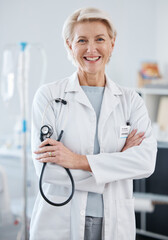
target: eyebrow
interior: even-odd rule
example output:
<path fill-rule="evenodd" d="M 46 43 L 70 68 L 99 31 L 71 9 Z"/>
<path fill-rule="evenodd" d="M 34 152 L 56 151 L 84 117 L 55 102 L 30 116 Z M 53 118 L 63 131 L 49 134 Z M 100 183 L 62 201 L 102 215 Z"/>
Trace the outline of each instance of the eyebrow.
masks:
<path fill-rule="evenodd" d="M 87 38 L 84 36 L 80 36 L 76 39 L 83 38 Z"/>
<path fill-rule="evenodd" d="M 104 34 L 100 34 L 95 37 L 105 36 L 104 37 L 106 36 Z"/>
<path fill-rule="evenodd" d="M 95 36 L 96 37 L 104 36 L 105 38 L 105 35 L 104 34 L 100 34 Z M 85 36 L 80 36 L 76 39 L 83 38 L 88 38 Z"/>

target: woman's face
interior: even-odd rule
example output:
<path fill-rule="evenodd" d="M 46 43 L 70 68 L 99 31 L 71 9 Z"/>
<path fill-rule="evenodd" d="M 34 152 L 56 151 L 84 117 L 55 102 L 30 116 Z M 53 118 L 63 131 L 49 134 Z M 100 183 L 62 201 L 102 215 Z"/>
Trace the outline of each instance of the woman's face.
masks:
<path fill-rule="evenodd" d="M 86 73 L 95 74 L 99 72 L 105 71 L 105 66 L 108 61 L 111 54 L 114 46 L 114 42 L 109 36 L 106 25 L 103 23 L 99 21 L 95 21 L 91 22 L 85 22 L 76 24 L 74 28 L 74 37 L 71 43 L 69 43 L 69 46 L 74 59 L 77 65 L 79 70 Z"/>

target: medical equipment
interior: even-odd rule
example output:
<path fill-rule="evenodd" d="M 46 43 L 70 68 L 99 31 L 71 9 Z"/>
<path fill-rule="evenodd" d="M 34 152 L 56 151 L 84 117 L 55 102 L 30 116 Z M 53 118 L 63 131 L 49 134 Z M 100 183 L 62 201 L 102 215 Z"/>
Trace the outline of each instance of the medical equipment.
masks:
<path fill-rule="evenodd" d="M 41 80 L 40 84 L 44 82 L 44 78 L 46 73 L 46 57 L 44 49 L 42 48 L 40 44 L 29 44 L 26 42 L 22 42 L 19 44 L 10 44 L 5 46 L 3 53 L 3 59 L 1 79 L 1 94 L 4 101 L 5 102 L 9 103 L 9 100 L 13 97 L 15 90 L 15 83 L 18 88 L 18 92 L 16 95 L 20 97 L 20 108 L 22 109 L 16 108 L 12 109 L 19 109 L 21 113 L 21 122 L 22 130 L 21 128 L 22 142 L 22 147 L 21 145 L 22 153 L 22 174 L 23 182 L 22 180 L 23 196 L 23 203 L 22 222 L 22 226 L 21 230 L 18 234 L 17 239 L 27 240 L 28 238 L 27 210 L 27 150 L 28 144 L 27 140 L 28 126 L 28 102 L 31 100 L 28 100 L 28 83 L 31 79 L 28 79 L 28 75 L 30 66 L 30 50 L 35 49 L 39 50 L 42 57 L 43 64 L 42 71 Z M 35 89 L 35 83 L 31 84 L 31 93 L 39 87 L 39 83 L 37 80 L 38 85 Z M 19 61 L 15 64 L 16 59 Z M 10 102 L 15 102 L 14 100 Z"/>
<path fill-rule="evenodd" d="M 62 206 L 67 204 L 72 198 L 74 194 L 75 186 L 73 178 L 69 169 L 68 168 L 64 168 L 66 171 L 71 181 L 72 189 L 71 193 L 67 200 L 61 203 L 55 203 L 49 200 L 45 195 L 42 188 L 42 180 L 44 171 L 47 163 L 45 162 L 44 161 L 40 176 L 39 185 L 40 192 L 45 201 L 51 205 L 56 206 Z M 53 129 L 52 126 L 48 125 L 44 125 L 41 127 L 40 134 L 40 140 L 43 141 L 46 139 L 51 137 L 53 133 Z M 58 98 L 54 100 L 56 103 L 60 103 L 59 102 L 65 105 L 67 104 L 67 101 L 63 99 L 59 98 Z M 60 141 L 62 137 L 64 131 L 62 129 L 58 137 L 57 141 Z M 48 144 L 47 146 L 49 146 Z"/>
<path fill-rule="evenodd" d="M 3 54 L 2 72 L 1 75 L 1 92 L 2 98 L 4 101 L 8 101 L 13 95 L 14 91 L 14 65 L 13 56 L 10 50 L 8 49 L 6 49 Z"/>
<path fill-rule="evenodd" d="M 20 85 L 22 80 L 22 73 L 27 78 L 31 86 L 31 91 L 29 91 L 29 99 L 33 95 L 39 86 L 45 81 L 47 65 L 45 49 L 42 47 L 40 43 L 30 43 L 22 42 L 18 44 L 8 44 L 4 46 L 2 57 L 2 68 L 1 72 L 0 91 L 3 101 L 8 103 L 11 99 L 15 98 L 15 93 L 18 91 L 20 94 Z M 31 75 L 31 79 L 29 76 L 32 71 L 35 76 L 36 72 L 41 74 L 38 77 L 39 81 L 34 81 L 34 76 Z M 24 50 L 24 64 L 23 62 L 22 53 Z M 35 63 L 38 61 L 38 66 L 34 64 Z M 36 71 L 34 71 L 34 65 Z"/>

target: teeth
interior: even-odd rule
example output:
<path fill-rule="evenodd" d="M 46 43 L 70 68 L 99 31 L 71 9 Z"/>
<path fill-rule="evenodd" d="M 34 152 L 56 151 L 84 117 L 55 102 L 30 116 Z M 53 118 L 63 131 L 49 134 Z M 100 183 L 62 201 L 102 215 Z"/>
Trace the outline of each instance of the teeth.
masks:
<path fill-rule="evenodd" d="M 91 61 L 95 61 L 99 59 L 99 57 L 95 57 L 91 58 L 90 57 L 86 57 L 85 56 L 86 60 Z"/>

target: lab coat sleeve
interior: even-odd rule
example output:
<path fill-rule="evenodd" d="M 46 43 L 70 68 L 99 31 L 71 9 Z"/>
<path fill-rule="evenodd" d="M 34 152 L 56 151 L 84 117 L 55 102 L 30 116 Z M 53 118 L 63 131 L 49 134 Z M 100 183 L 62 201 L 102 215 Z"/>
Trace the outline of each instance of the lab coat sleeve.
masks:
<path fill-rule="evenodd" d="M 58 134 L 57 133 L 56 124 L 57 112 L 54 108 L 53 102 L 50 102 L 53 98 L 52 94 L 48 86 L 44 85 L 37 92 L 34 98 L 32 109 L 32 124 L 31 139 L 32 155 L 35 168 L 37 176 L 40 177 L 42 167 L 42 163 L 38 162 L 35 158 L 38 156 L 32 152 L 36 151 L 40 144 L 40 129 L 42 126 L 42 124 L 49 124 L 53 127 L 54 132 L 52 136 L 53 139 L 57 139 Z M 104 189 L 104 184 L 97 184 L 94 178 L 91 173 L 86 171 L 80 170 L 74 170 L 70 169 L 75 182 L 75 188 L 76 190 L 96 192 L 97 193 L 103 193 Z M 48 163 L 46 166 L 43 177 L 43 182 L 71 187 L 71 183 L 69 178 L 64 168 L 52 163 Z M 45 115 L 43 118 L 45 108 L 48 104 L 48 108 L 46 110 Z M 42 123 L 42 119 L 44 119 L 43 123 Z"/>
<path fill-rule="evenodd" d="M 131 130 L 136 129 L 140 132 L 145 132 L 145 138 L 139 146 L 135 146 L 130 148 L 123 152 L 103 153 L 96 155 L 87 155 L 88 160 L 93 174 L 98 184 L 103 183 L 107 183 L 120 180 L 129 179 L 137 179 L 149 177 L 153 172 L 155 168 L 156 157 L 157 149 L 157 143 L 155 139 L 152 134 L 151 124 L 146 107 L 143 100 L 135 91 L 131 91 L 130 95 L 130 102 L 126 104 L 130 104 L 130 118 Z"/>

